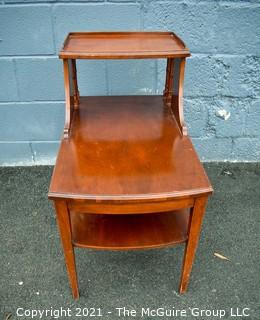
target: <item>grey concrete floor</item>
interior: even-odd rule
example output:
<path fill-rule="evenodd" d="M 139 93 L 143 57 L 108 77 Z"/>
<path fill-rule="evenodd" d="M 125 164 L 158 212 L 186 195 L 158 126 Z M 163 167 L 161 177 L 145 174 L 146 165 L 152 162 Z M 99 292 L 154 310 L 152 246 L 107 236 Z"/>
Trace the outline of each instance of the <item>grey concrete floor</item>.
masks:
<path fill-rule="evenodd" d="M 60 319 L 69 319 L 88 318 L 76 316 L 76 308 L 102 308 L 103 319 L 120 319 L 116 308 L 123 307 L 136 310 L 138 315 L 125 318 L 133 319 L 221 319 L 213 315 L 213 310 L 226 310 L 222 319 L 260 319 L 259 308 L 260 286 L 259 250 L 260 190 L 260 164 L 204 164 L 214 187 L 215 192 L 209 203 L 203 226 L 200 242 L 190 281 L 189 290 L 185 295 L 180 296 L 177 291 L 179 283 L 183 246 L 151 250 L 114 252 L 77 249 L 76 254 L 81 297 L 77 302 L 73 301 L 68 283 L 53 207 L 47 198 L 48 187 L 53 167 L 28 167 L 0 168 L 0 280 L 0 319 L 4 319 L 11 313 L 10 319 L 30 319 L 30 317 L 16 315 L 17 310 L 50 309 L 71 308 L 71 317 L 63 315 Z M 186 309 L 186 317 L 149 316 L 140 314 L 142 308 Z M 250 313 L 249 317 L 231 317 L 230 308 L 233 308 L 233 313 L 242 312 L 242 308 L 251 308 L 245 312 Z M 206 309 L 209 315 L 199 316 L 191 313 L 191 308 Z M 44 314 L 41 319 L 57 319 L 58 313 L 54 315 Z M 214 256 L 215 251 L 229 258 L 229 262 Z M 39 315 L 33 319 L 40 319 Z"/>

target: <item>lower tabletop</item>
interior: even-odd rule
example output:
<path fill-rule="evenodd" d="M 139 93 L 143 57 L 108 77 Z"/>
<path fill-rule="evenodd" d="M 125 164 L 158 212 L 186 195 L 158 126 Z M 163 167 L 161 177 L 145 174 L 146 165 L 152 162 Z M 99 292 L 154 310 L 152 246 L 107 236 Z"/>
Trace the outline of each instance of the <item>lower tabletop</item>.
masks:
<path fill-rule="evenodd" d="M 49 199 L 71 199 L 93 201 L 109 201 L 116 203 L 125 200 L 129 201 L 150 200 L 155 199 L 164 201 L 170 199 L 175 200 L 182 197 L 190 197 L 212 192 L 212 188 L 189 137 L 182 135 L 171 109 L 165 105 L 163 96 L 154 96 L 117 96 L 95 97 L 81 97 L 79 107 L 73 114 L 70 137 L 62 140 L 50 185 L 49 194 Z"/>
<path fill-rule="evenodd" d="M 72 241 L 74 246 L 101 249 L 119 250 L 124 249 L 155 248 L 185 242 L 187 239 L 190 208 L 168 212 L 144 214 L 122 214 L 117 215 L 113 214 L 97 214 L 70 212 L 72 232 Z"/>

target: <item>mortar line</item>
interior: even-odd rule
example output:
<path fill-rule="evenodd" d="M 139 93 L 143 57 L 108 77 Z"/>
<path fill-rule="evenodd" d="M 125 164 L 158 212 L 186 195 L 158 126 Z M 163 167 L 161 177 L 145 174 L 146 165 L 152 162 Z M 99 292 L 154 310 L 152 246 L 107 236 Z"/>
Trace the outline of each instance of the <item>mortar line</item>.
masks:
<path fill-rule="evenodd" d="M 59 58 L 57 54 L 46 54 L 42 55 L 36 54 L 34 55 L 2 55 L 0 58 L 0 60 L 4 60 L 19 59 L 42 59 L 51 58 L 49 59 Z"/>
<path fill-rule="evenodd" d="M 105 73 L 106 89 L 106 94 L 109 95 L 110 95 L 109 79 L 108 72 L 108 62 L 109 61 L 105 60 Z"/>
<path fill-rule="evenodd" d="M 127 3 L 125 4 L 134 3 L 132 4 L 140 3 L 143 1 L 141 0 L 125 0 L 124 2 L 117 0 L 90 0 L 86 3 L 89 4 L 100 4 L 107 3 L 118 4 L 122 4 Z M 32 0 L 27 2 L 28 3 L 22 3 L 19 1 L 14 1 L 10 3 L 6 3 L 2 0 L 2 4 L 4 4 L 8 6 L 17 5 L 21 6 L 34 5 L 34 6 L 55 4 L 57 3 L 51 1 L 47 2 L 43 0 L 36 3 Z M 232 5 L 241 7 L 245 7 L 247 5 L 259 5 L 259 1 L 257 0 L 253 1 L 245 0 L 245 2 L 241 4 L 236 2 L 238 1 L 234 0 L 229 0 L 231 1 L 224 1 L 221 3 L 216 3 L 219 5 Z M 79 1 L 76 0 L 69 3 L 67 1 L 63 0 L 56 4 L 66 5 L 74 4 L 79 5 L 86 4 L 85 2 Z M 186 0 L 185 3 L 188 4 L 196 4 L 197 0 Z M 203 0 L 205 1 L 201 1 L 201 4 L 205 4 L 208 3 L 212 4 L 212 1 L 208 0 Z M 180 3 L 184 2 L 182 1 L 184 0 L 178 0 L 175 2 Z M 162 0 L 157 3 L 162 4 L 165 2 Z"/>
<path fill-rule="evenodd" d="M 15 78 L 16 86 L 17 94 L 19 101 L 21 100 L 21 96 L 19 87 L 18 78 L 17 71 L 17 67 L 16 60 L 14 59 L 12 59 L 12 63 L 13 65 Z M 0 103 L 1 105 L 1 101 Z"/>
<path fill-rule="evenodd" d="M 52 32 L 53 42 L 54 50 L 55 54 L 57 54 L 57 50 L 56 35 L 55 29 L 54 16 L 54 7 L 52 4 L 50 9 L 51 13 L 51 24 Z"/>
<path fill-rule="evenodd" d="M 191 58 L 196 57 L 206 57 L 211 56 L 209 57 L 223 58 L 221 57 L 227 58 L 231 58 L 235 57 L 244 58 L 248 57 L 249 58 L 259 57 L 259 54 L 240 53 L 225 53 L 217 52 L 219 53 L 211 52 L 192 52 L 191 50 Z M 49 59 L 59 58 L 58 54 L 54 53 L 49 53 L 51 54 L 45 54 L 17 55 L 1 55 L 0 60 L 6 60 L 4 59 L 10 60 L 15 58 L 16 59 L 32 59 L 36 58 L 38 59 L 42 59 L 51 58 Z M 106 60 L 104 59 L 92 59 L 95 60 Z"/>
<path fill-rule="evenodd" d="M 142 2 L 144 3 L 140 3 L 140 30 L 144 30 L 144 10 L 146 3 L 147 2 Z"/>
<path fill-rule="evenodd" d="M 32 143 L 30 144 L 37 143 L 41 144 L 48 143 L 60 143 L 60 140 L 21 140 L 17 141 L 19 140 L 13 141 L 3 140 L 2 142 L 0 139 L 0 144 L 27 144 Z"/>
<path fill-rule="evenodd" d="M 29 142 L 29 145 L 32 156 L 32 160 L 35 164 L 36 159 L 35 161 L 35 155 L 33 151 L 32 144 L 33 143 Z"/>
<path fill-rule="evenodd" d="M 232 96 L 221 95 L 217 94 L 219 95 L 209 96 L 203 96 L 195 95 L 197 96 L 189 95 L 184 95 L 184 99 L 187 100 L 193 100 L 202 99 L 206 100 L 219 99 L 226 99 L 241 100 L 246 101 L 246 100 L 254 102 L 254 101 L 258 101 L 259 99 L 256 95 L 255 97 L 251 96 L 244 96 L 246 97 Z M 64 104 L 66 100 L 33 100 L 31 101 L 0 101 L 0 108 L 1 106 L 12 105 L 21 105 L 42 104 Z M 109 90 L 110 92 L 109 86 L 106 86 L 106 92 L 109 96 Z M 105 75 L 106 80 L 107 79 L 107 75 Z M 117 96 L 115 93 L 113 96 Z M 155 95 L 159 95 L 157 94 L 152 94 Z M 162 95 L 162 94 L 163 93 L 159 94 Z"/>
<path fill-rule="evenodd" d="M 66 102 L 63 100 L 35 100 L 33 101 L 2 101 L 0 102 L 0 106 L 3 105 L 23 105 L 40 104 L 47 104 L 45 103 L 51 104 L 55 104 L 60 103 L 64 104 Z"/>

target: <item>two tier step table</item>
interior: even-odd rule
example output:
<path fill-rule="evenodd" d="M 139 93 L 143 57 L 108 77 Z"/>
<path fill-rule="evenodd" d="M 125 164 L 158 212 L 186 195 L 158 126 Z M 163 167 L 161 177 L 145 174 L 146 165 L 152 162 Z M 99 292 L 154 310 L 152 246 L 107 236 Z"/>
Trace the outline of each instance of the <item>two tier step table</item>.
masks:
<path fill-rule="evenodd" d="M 187 288 L 208 197 L 213 191 L 210 183 L 195 151 L 186 129 L 183 114 L 183 90 L 185 59 L 191 54 L 184 44 L 173 32 L 88 32 L 84 33 L 69 33 L 58 56 L 63 59 L 66 105 L 64 135 L 62 139 L 51 181 L 48 197 L 54 202 L 65 258 L 68 275 L 74 299 L 79 297 L 74 251 L 74 247 L 116 250 L 143 249 L 163 247 L 183 243 L 185 248 L 180 285 L 180 293 L 184 293 Z M 76 59 L 167 59 L 165 91 L 160 95 L 122 96 L 81 96 L 78 89 Z"/>

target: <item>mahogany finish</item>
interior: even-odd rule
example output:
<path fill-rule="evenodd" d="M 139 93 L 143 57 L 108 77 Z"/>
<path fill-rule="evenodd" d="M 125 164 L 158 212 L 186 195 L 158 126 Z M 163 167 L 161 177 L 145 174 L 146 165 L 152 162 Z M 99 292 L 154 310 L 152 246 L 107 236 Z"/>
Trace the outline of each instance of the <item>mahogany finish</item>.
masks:
<path fill-rule="evenodd" d="M 62 242 L 63 246 L 66 265 L 67 270 L 69 279 L 71 285 L 73 297 L 76 299 L 79 298 L 79 294 L 77 278 L 75 259 L 73 245 L 72 240 L 71 227 L 70 214 L 66 202 L 64 201 L 55 200 L 54 203 L 56 211 L 57 216 L 57 220 L 60 232 Z"/>
<path fill-rule="evenodd" d="M 85 97 L 80 99 L 79 109 L 74 111 L 72 128 L 70 137 L 62 141 L 51 183 L 49 193 L 50 197 L 96 200 L 121 200 L 152 199 L 163 200 L 207 193 L 212 191 L 209 181 L 188 136 L 182 136 L 169 106 L 164 105 L 162 96 L 110 96 L 108 97 Z"/>
<path fill-rule="evenodd" d="M 59 58 L 66 59 L 118 59 L 155 58 L 178 57 L 186 57 L 191 55 L 188 49 L 180 38 L 172 32 L 77 32 L 75 33 L 69 33 L 59 54 Z"/>
<path fill-rule="evenodd" d="M 66 106 L 64 134 L 59 151 L 49 190 L 49 198 L 54 201 L 69 278 L 74 299 L 79 297 L 74 251 L 74 246 L 91 248 L 117 250 L 153 248 L 183 243 L 186 245 L 180 287 L 181 294 L 186 291 L 199 236 L 208 196 L 213 192 L 211 185 L 188 136 L 183 115 L 183 92 L 185 57 L 190 55 L 183 42 L 171 32 L 124 32 L 91 33 L 69 33 L 59 57 L 63 58 Z M 80 97 L 78 89 L 76 59 L 153 58 L 167 58 L 166 80 L 163 95 L 147 96 Z"/>
<path fill-rule="evenodd" d="M 174 212 L 142 214 L 135 215 L 131 214 L 118 215 L 104 214 L 96 214 L 80 213 L 71 211 L 71 219 L 72 233 L 73 237 L 72 242 L 74 246 L 101 249 L 110 249 L 114 250 L 131 249 L 139 249 L 160 247 L 185 242 L 187 239 L 187 234 L 189 219 L 189 209 L 183 209 Z"/>

